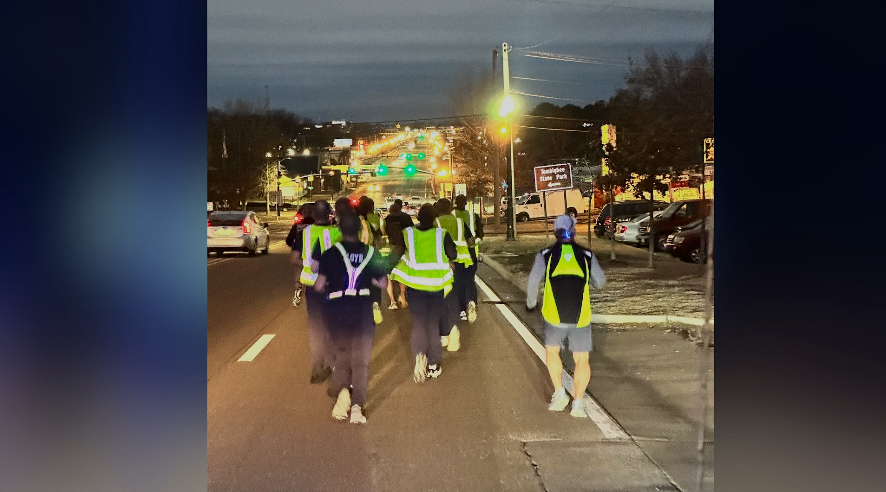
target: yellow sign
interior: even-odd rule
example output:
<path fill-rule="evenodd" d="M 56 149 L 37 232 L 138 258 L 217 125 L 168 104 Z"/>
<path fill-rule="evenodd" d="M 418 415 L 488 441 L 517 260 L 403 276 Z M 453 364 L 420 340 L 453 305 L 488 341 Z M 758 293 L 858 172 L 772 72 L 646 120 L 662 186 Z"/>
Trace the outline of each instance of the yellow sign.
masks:
<path fill-rule="evenodd" d="M 709 138 L 704 138 L 704 164 L 710 164 L 714 163 L 714 138 L 713 137 Z"/>
<path fill-rule="evenodd" d="M 616 146 L 616 130 L 615 125 L 609 124 L 605 124 L 601 126 L 601 142 L 604 146 L 610 144 L 614 150 Z M 604 157 L 601 164 L 601 174 L 606 175 L 609 173 L 608 159 Z"/>

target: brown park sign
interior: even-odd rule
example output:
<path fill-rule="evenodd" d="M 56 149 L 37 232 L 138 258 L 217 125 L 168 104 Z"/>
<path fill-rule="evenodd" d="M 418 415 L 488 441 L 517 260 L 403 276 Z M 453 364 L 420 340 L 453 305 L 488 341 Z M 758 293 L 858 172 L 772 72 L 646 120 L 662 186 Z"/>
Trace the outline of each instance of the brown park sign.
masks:
<path fill-rule="evenodd" d="M 540 192 L 569 189 L 573 188 L 571 164 L 570 163 L 559 164 L 535 167 L 534 171 L 536 191 Z"/>

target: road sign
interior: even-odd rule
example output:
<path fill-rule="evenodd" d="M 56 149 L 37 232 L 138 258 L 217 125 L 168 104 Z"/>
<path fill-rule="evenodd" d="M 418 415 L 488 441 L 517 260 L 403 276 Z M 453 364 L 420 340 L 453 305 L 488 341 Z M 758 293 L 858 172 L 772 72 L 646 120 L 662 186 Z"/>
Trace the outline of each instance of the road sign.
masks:
<path fill-rule="evenodd" d="M 704 138 L 704 164 L 714 164 L 714 138 L 713 137 L 709 138 Z"/>
<path fill-rule="evenodd" d="M 572 171 L 572 167 L 570 163 L 559 164 L 535 167 L 534 170 L 536 191 L 539 192 L 570 189 L 573 188 Z"/>

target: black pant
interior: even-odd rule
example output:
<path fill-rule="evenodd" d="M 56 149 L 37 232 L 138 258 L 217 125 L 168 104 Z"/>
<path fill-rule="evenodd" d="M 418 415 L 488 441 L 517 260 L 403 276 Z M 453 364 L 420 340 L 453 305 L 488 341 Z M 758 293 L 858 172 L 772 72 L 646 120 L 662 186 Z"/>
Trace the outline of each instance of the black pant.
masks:
<path fill-rule="evenodd" d="M 315 369 L 323 366 L 332 367 L 334 360 L 334 354 L 331 349 L 330 337 L 327 322 L 327 305 L 326 295 L 322 293 L 317 293 L 312 286 L 305 286 L 305 291 L 306 305 L 308 316 L 308 333 L 313 365 Z"/>
<path fill-rule="evenodd" d="M 429 365 L 439 364 L 442 356 L 442 348 L 440 340 L 441 333 L 440 329 L 442 324 L 447 320 L 446 300 L 443 295 L 443 291 L 428 292 L 407 287 L 407 294 L 410 304 L 409 309 L 412 316 L 413 324 L 411 340 L 413 358 L 421 352 L 427 355 Z"/>
<path fill-rule="evenodd" d="M 472 266 L 466 266 L 461 263 L 455 263 L 454 278 L 454 290 L 456 291 L 458 299 L 458 308 L 459 312 L 467 310 L 468 302 L 472 301 L 476 303 L 477 299 L 477 289 L 475 279 L 477 266 L 475 262 Z"/>
<path fill-rule="evenodd" d="M 329 322 L 331 341 L 335 355 L 335 364 L 329 393 L 337 396 L 341 389 L 353 385 L 352 404 L 364 407 L 369 378 L 369 365 L 371 357 L 375 326 L 370 302 L 343 299 L 329 301 Z"/>

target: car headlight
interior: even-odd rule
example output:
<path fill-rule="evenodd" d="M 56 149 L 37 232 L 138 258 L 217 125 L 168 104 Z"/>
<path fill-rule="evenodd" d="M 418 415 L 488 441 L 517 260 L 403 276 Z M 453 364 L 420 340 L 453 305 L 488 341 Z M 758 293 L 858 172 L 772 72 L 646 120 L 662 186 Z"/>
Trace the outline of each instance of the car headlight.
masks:
<path fill-rule="evenodd" d="M 674 245 L 675 244 L 678 244 L 684 241 L 685 240 L 685 236 L 675 236 L 673 240 Z"/>

